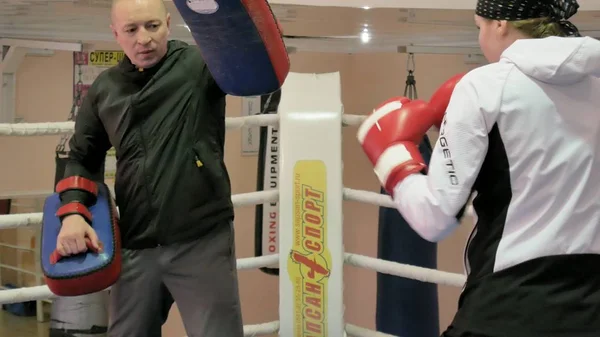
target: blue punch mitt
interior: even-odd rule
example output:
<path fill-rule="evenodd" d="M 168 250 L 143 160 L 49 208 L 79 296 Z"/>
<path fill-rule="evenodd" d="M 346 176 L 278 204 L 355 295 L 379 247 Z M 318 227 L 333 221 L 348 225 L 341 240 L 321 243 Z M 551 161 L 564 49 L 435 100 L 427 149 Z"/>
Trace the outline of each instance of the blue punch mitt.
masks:
<path fill-rule="evenodd" d="M 97 195 L 95 203 L 88 208 L 75 202 L 61 205 L 60 192 L 55 193 L 46 198 L 43 211 L 41 239 L 41 259 L 42 269 L 47 285 L 53 293 L 59 296 L 78 296 L 97 292 L 108 288 L 118 280 L 121 270 L 121 244 L 120 233 L 117 222 L 118 216 L 116 207 L 107 186 L 101 182 L 92 188 Z M 102 252 L 95 252 L 90 240 L 86 238 L 88 250 L 82 253 L 68 256 L 62 256 L 58 253 L 56 245 L 61 226 L 61 218 L 70 214 L 80 214 L 89 222 L 96 233 L 102 246 Z M 77 180 L 68 178 L 57 185 L 71 184 L 64 189 L 82 189 L 81 179 Z"/>
<path fill-rule="evenodd" d="M 175 5 L 189 29 L 213 77 L 221 89 L 227 94 L 237 96 L 257 96 L 267 94 L 280 89 L 290 69 L 289 59 L 279 26 L 272 12 L 267 0 L 174 0 Z"/>

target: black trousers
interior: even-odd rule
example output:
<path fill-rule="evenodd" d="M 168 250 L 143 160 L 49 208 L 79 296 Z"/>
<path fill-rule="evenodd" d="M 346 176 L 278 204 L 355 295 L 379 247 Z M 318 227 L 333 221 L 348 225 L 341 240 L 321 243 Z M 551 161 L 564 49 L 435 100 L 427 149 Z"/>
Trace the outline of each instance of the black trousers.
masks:
<path fill-rule="evenodd" d="M 243 326 L 237 279 L 237 274 L 233 223 L 227 223 L 217 227 L 203 238 L 192 242 L 139 250 L 123 250 L 123 269 L 120 279 L 111 289 L 110 298 L 108 337 L 160 337 L 162 326 L 174 301 L 177 305 L 188 337 L 243 337 Z"/>

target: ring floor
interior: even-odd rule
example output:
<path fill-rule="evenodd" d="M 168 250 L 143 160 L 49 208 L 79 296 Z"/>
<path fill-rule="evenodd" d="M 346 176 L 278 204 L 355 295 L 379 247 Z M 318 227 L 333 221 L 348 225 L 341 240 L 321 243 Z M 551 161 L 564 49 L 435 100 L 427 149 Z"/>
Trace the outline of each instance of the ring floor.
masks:
<path fill-rule="evenodd" d="M 0 308 L 0 337 L 49 337 L 49 314 L 47 311 L 45 322 L 41 323 L 37 322 L 36 317 L 22 317 L 14 315 Z"/>

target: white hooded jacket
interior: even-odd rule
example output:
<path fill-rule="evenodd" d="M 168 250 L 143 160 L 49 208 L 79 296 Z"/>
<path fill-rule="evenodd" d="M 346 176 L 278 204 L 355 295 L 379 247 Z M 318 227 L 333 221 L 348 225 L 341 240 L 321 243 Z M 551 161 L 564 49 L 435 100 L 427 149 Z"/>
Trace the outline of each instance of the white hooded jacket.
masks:
<path fill-rule="evenodd" d="M 447 110 L 431 160 L 428 175 L 412 175 L 395 187 L 394 199 L 398 209 L 414 230 L 429 241 L 440 241 L 458 226 L 456 216 L 474 191 L 480 199 L 475 198 L 473 205 L 479 223 L 470 241 L 475 240 L 482 227 L 496 226 L 485 231 L 487 244 L 495 247 L 488 258 L 493 259 L 493 271 L 501 270 L 527 260 L 552 254 L 600 253 L 600 41 L 588 37 L 576 38 L 550 38 L 518 40 L 503 53 L 499 62 L 480 67 L 468 73 L 457 85 Z"/>

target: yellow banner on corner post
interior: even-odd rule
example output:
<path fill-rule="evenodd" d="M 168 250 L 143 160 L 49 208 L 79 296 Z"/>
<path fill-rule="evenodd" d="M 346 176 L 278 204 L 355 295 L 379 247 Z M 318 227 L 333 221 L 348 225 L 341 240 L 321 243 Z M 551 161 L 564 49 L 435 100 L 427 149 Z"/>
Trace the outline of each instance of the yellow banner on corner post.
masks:
<path fill-rule="evenodd" d="M 327 316 L 328 284 L 331 268 L 331 258 L 327 242 L 327 176 L 327 171 L 324 162 L 317 160 L 296 161 L 294 168 L 293 223 L 293 238 L 292 247 L 288 260 L 288 270 L 294 293 L 294 337 L 314 337 L 327 335 Z"/>

